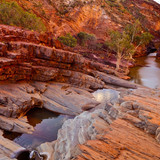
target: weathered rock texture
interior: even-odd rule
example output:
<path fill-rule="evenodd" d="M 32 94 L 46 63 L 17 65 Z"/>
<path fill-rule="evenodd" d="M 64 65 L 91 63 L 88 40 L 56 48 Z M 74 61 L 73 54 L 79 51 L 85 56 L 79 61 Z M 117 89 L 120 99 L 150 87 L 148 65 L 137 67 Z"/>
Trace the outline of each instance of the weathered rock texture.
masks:
<path fill-rule="evenodd" d="M 7 131 L 19 133 L 26 133 L 31 134 L 34 130 L 32 126 L 27 123 L 27 122 L 22 119 L 20 119 L 8 118 L 4 116 L 0 116 L 0 128 Z"/>
<path fill-rule="evenodd" d="M 62 160 L 67 160 L 72 159 L 79 160 L 94 159 L 98 160 L 111 159 L 153 159 L 157 160 L 160 159 L 160 126 L 159 91 L 146 89 L 139 86 L 114 77 L 115 72 L 112 67 L 96 62 L 90 60 L 77 53 L 62 50 L 61 44 L 53 39 L 49 34 L 41 34 L 30 31 L 25 31 L 19 28 L 0 25 L 0 90 L 0 128 L 4 130 L 22 133 L 29 133 L 33 131 L 33 128 L 20 119 L 16 119 L 26 114 L 32 107 L 43 107 L 51 111 L 71 115 L 79 115 L 75 119 L 66 121 L 62 128 L 59 132 L 57 141 L 55 142 L 44 144 L 38 150 L 44 154 L 46 147 L 46 155 L 49 159 Z M 95 0 L 93 1 L 72 1 L 74 0 L 66 1 L 47 1 L 37 0 L 33 1 L 23 0 L 16 0 L 26 9 L 30 7 L 35 13 L 43 18 L 48 28 L 56 36 L 70 32 L 74 35 L 81 31 L 95 34 L 97 38 L 103 41 L 108 37 L 108 32 L 110 29 L 121 30 L 126 24 L 134 22 L 135 18 L 139 18 L 145 29 L 146 27 L 157 38 L 160 32 L 159 16 L 160 12 L 160 6 L 151 0 L 133 0 L 120 2 Z M 118 101 L 101 103 L 95 100 L 89 91 L 102 88 L 110 88 L 115 87 L 120 93 L 121 97 Z M 11 158 L 13 153 L 24 149 L 0 136 L 0 157 Z M 74 87 L 69 85 L 50 82 L 47 81 L 63 82 L 74 85 Z M 9 83 L 10 81 L 15 82 L 23 80 L 30 82 Z M 39 2 L 43 8 L 37 9 Z M 123 89 L 119 87 L 136 89 L 135 90 Z M 94 112 L 82 112 L 90 109 Z M 46 15 L 42 15 L 41 11 L 44 11 Z M 42 82 L 31 82 L 32 81 L 44 81 Z"/>
<path fill-rule="evenodd" d="M 0 24 L 0 42 L 9 41 L 21 41 L 39 44 L 41 43 L 48 46 L 54 46 L 56 45 L 54 40 L 52 36 L 46 33 L 45 34 L 41 34 L 37 32 L 34 31 L 24 30 L 22 28 L 10 26 Z"/>
<path fill-rule="evenodd" d="M 136 88 L 136 86 L 128 82 L 122 80 L 120 81 L 115 77 L 107 74 L 115 74 L 115 69 L 109 66 L 110 65 L 105 65 L 101 63 L 95 62 L 85 58 L 81 55 L 77 53 L 49 47 L 47 46 L 53 46 L 54 44 L 50 45 L 50 41 L 53 39 L 47 40 L 43 35 L 36 33 L 22 30 L 18 28 L 5 26 L 0 26 L 0 30 L 2 33 L 1 39 L 4 41 L 0 43 L 0 81 L 7 81 L 5 80 L 12 81 L 24 80 L 45 81 L 49 81 L 53 80 L 59 82 L 71 83 L 77 86 L 91 89 L 104 88 L 106 84 L 112 84 L 129 88 Z M 47 41 L 43 43 L 43 38 Z M 28 43 L 29 39 L 32 43 Z M 16 38 L 11 39 L 12 36 Z M 42 42 L 43 45 L 38 43 Z M 8 37 L 8 39 L 5 38 Z"/>
<path fill-rule="evenodd" d="M 10 160 L 17 157 L 17 155 L 21 152 L 26 150 L 26 149 L 11 141 L 5 138 L 4 139 L 2 135 L 3 133 L 1 130 L 0 133 L 1 131 L 0 135 L 1 133 L 0 138 L 0 159 L 5 160 Z"/>
<path fill-rule="evenodd" d="M 96 107 L 96 106 L 100 103 L 93 99 L 93 95 L 87 91 L 77 88 L 69 86 L 71 85 L 66 84 L 62 84 L 51 82 L 47 83 L 39 82 L 30 82 L 30 84 L 29 84 L 25 82 L 21 82 L 18 84 L 10 84 L 6 83 L 0 85 L 0 104 L 1 102 L 0 110 L 0 114 L 4 116 L 0 116 L 0 127 L 3 129 L 14 131 L 14 128 L 16 128 L 21 124 L 23 124 L 23 121 L 14 119 L 8 119 L 4 117 L 14 117 L 12 118 L 20 117 L 24 116 L 29 110 L 35 107 L 39 107 L 41 108 L 43 107 L 51 111 L 59 113 L 71 115 L 75 115 L 79 114 L 83 111 L 91 109 Z M 24 130 L 28 128 L 33 129 L 24 124 Z M 17 127 L 16 126 L 17 123 Z"/>
<path fill-rule="evenodd" d="M 145 159 L 150 160 L 154 159 L 156 160 L 160 159 L 160 152 L 159 154 L 160 147 L 159 143 L 160 131 L 159 126 L 160 128 L 160 110 L 159 106 L 160 102 L 160 90 L 152 90 L 144 88 L 139 88 L 139 89 L 127 91 L 121 89 L 120 93 L 121 97 L 117 100 L 114 101 L 117 103 L 111 104 L 108 100 L 107 103 L 103 103 L 102 109 L 95 110 L 94 112 L 85 112 L 81 114 L 72 120 L 67 120 L 59 131 L 58 138 L 53 145 L 53 142 L 51 145 L 47 144 L 50 149 L 51 153 L 48 152 L 49 155 L 53 154 L 54 150 L 54 160 L 68 160 L 72 159 L 77 160 L 90 160 L 97 159 L 95 160 L 116 159 L 137 159 L 135 160 Z M 41 150 L 39 147 L 39 151 Z"/>
<path fill-rule="evenodd" d="M 86 0 L 88 1 L 80 0 L 38 0 L 34 1 L 22 0 L 17 0 L 18 3 L 26 9 L 31 9 L 39 16 L 44 20 L 49 31 L 51 31 L 56 36 L 71 32 L 74 35 L 79 32 L 83 31 L 94 34 L 100 39 L 106 40 L 107 34 L 109 30 L 114 29 L 119 29 L 123 28 L 126 24 L 131 23 L 135 21 L 135 19 L 139 19 L 145 28 L 150 29 L 148 30 L 158 38 L 160 34 L 160 25 L 159 21 L 160 9 L 160 5 L 152 0 L 131 0 L 127 1 L 119 0 L 111 1 L 113 0 Z"/>

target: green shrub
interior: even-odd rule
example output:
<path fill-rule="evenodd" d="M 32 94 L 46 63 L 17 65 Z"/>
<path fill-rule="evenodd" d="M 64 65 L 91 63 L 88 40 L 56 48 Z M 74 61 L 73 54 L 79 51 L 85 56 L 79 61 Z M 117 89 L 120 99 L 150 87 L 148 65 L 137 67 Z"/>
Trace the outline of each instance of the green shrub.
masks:
<path fill-rule="evenodd" d="M 41 31 L 45 31 L 46 29 L 46 28 L 41 19 L 34 14 L 23 10 L 16 2 L 11 2 L 1 1 L 0 4 L 0 22 L 1 24 L 12 25 L 22 27 L 27 29 Z"/>
<path fill-rule="evenodd" d="M 77 44 L 77 39 L 73 37 L 69 32 L 68 34 L 67 34 L 64 36 L 59 37 L 58 40 L 62 43 L 66 45 L 71 47 L 75 47 Z"/>
<path fill-rule="evenodd" d="M 77 34 L 78 39 L 79 37 L 80 45 L 85 46 L 87 42 L 88 41 L 93 42 L 91 41 L 95 41 L 96 38 L 95 35 L 86 33 L 87 32 L 81 32 Z"/>

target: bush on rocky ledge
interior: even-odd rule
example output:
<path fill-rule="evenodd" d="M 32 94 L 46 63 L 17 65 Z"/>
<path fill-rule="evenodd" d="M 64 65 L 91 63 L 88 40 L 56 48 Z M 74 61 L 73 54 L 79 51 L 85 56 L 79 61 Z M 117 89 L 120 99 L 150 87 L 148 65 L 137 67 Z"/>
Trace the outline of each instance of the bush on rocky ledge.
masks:
<path fill-rule="evenodd" d="M 77 35 L 77 36 L 79 40 L 79 42 L 81 46 L 85 46 L 88 40 L 90 43 L 96 41 L 96 39 L 95 35 L 86 33 L 87 32 L 79 32 Z"/>
<path fill-rule="evenodd" d="M 69 32 L 68 34 L 67 34 L 64 36 L 60 36 L 58 39 L 60 42 L 67 46 L 71 47 L 75 47 L 77 44 L 77 39 L 73 37 Z"/>
<path fill-rule="evenodd" d="M 41 19 L 34 14 L 23 10 L 16 2 L 7 2 L 3 0 L 4 1 L 0 1 L 0 23 L 3 24 L 17 26 L 32 30 L 41 31 L 45 31 L 46 29 L 46 28 Z"/>

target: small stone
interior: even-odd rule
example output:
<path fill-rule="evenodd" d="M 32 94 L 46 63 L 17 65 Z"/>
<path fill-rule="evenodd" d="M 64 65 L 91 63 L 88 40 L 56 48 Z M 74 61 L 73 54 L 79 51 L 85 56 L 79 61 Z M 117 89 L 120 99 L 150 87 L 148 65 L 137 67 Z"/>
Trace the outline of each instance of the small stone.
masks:
<path fill-rule="evenodd" d="M 120 104 L 122 105 L 119 105 L 125 109 L 127 109 L 132 110 L 133 108 L 133 102 L 129 101 L 127 101 Z"/>
<path fill-rule="evenodd" d="M 135 110 L 139 108 L 139 104 L 136 102 L 134 102 L 132 106 L 134 110 Z"/>

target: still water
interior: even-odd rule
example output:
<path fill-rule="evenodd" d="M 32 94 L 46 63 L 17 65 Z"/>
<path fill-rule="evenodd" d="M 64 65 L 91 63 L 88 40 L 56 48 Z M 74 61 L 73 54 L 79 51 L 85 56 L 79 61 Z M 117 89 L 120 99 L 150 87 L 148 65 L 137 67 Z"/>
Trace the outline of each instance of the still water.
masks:
<path fill-rule="evenodd" d="M 49 142 L 53 141 L 57 139 L 57 135 L 58 131 L 61 127 L 64 122 L 68 119 L 73 117 L 65 115 L 62 115 L 48 111 L 44 109 L 35 108 L 31 110 L 27 113 L 27 115 L 28 123 L 34 127 L 35 131 L 31 134 L 16 134 L 8 132 L 7 131 L 4 135 L 5 138 L 9 138 L 11 140 L 28 149 L 32 149 L 36 147 L 45 142 Z"/>
<path fill-rule="evenodd" d="M 137 65 L 139 66 L 130 69 L 130 74 L 128 75 L 132 78 L 131 81 L 135 83 L 140 84 L 147 87 L 152 88 L 160 88 L 160 60 L 157 60 L 156 57 L 156 53 L 152 53 L 145 57 L 141 57 L 136 59 Z"/>

